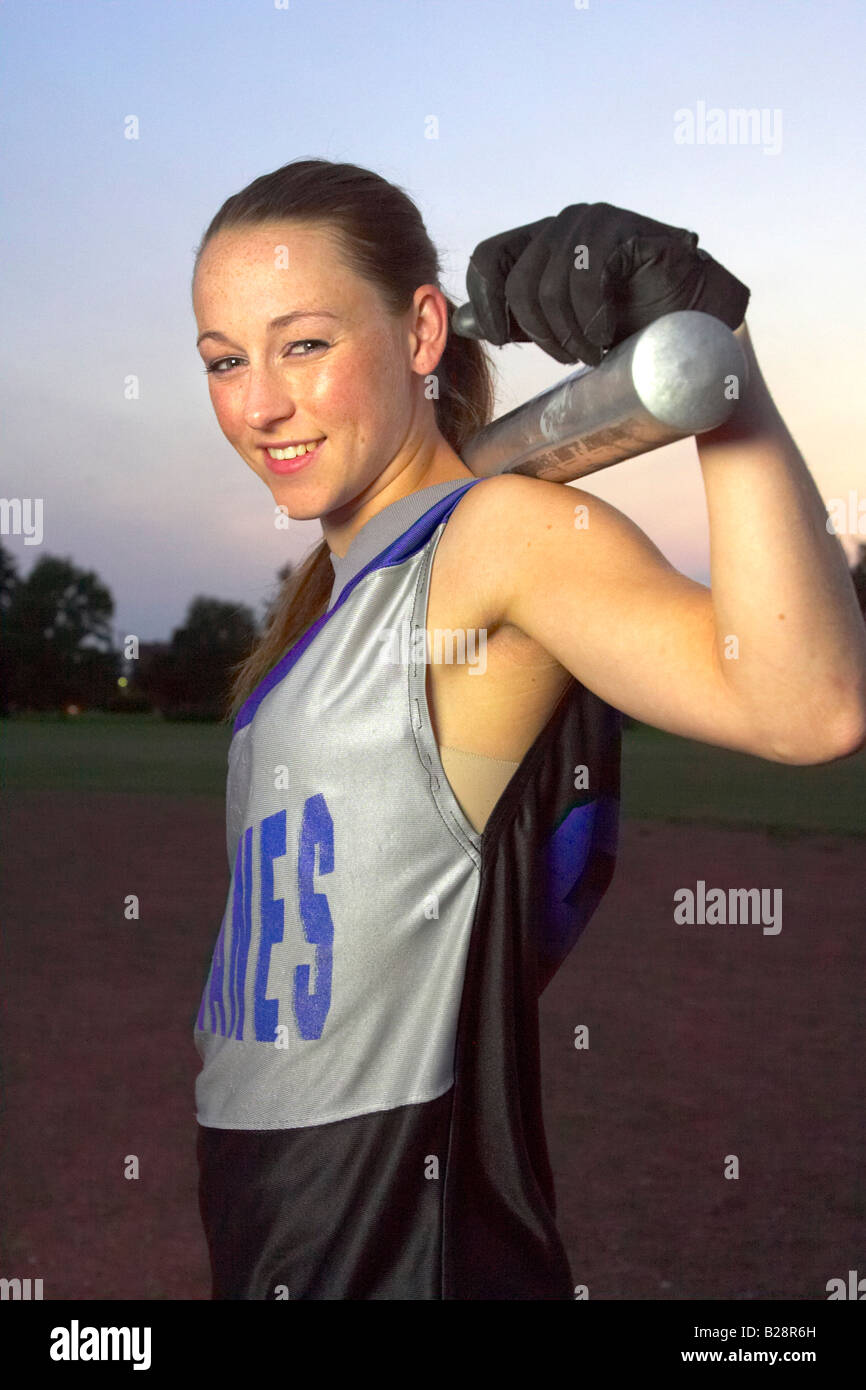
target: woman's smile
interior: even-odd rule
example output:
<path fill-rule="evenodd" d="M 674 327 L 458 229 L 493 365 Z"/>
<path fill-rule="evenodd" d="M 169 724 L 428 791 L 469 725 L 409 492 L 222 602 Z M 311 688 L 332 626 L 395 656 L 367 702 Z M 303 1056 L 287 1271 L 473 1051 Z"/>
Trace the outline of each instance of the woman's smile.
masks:
<path fill-rule="evenodd" d="M 316 441 L 310 441 L 307 445 L 279 447 L 275 446 L 259 446 L 269 469 L 273 472 L 279 474 L 295 473 L 320 457 L 322 444 L 327 441 L 325 436 Z"/>

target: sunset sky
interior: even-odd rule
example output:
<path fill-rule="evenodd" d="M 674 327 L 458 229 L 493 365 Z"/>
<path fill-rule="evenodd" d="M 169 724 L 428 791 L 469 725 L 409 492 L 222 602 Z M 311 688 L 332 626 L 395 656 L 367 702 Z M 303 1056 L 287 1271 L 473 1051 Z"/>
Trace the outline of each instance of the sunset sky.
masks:
<path fill-rule="evenodd" d="M 4 435 L 3 496 L 43 498 L 44 533 L 40 546 L 3 535 L 24 576 L 41 554 L 62 555 L 97 573 L 116 597 L 115 634 L 167 641 L 197 593 L 260 608 L 285 558 L 299 559 L 321 533 L 315 520 L 273 528 L 273 498 L 219 432 L 198 353 L 189 290 L 194 248 L 220 203 L 255 177 L 301 156 L 362 164 L 404 187 L 418 204 L 446 267 L 443 289 L 462 301 L 468 257 L 479 240 L 581 201 L 606 201 L 700 233 L 700 243 L 752 289 L 747 319 L 763 375 L 826 500 L 866 491 L 863 443 L 864 183 L 862 61 L 866 46 L 866 6 L 856 0 L 652 0 L 364 0 L 150 0 L 143 4 L 69 0 L 6 0 L 0 11 L 4 162 L 2 367 Z M 701 472 L 692 440 L 594 474 L 582 484 L 628 513 L 685 574 L 709 583 L 709 537 Z M 499 374 L 498 414 L 561 378 L 568 370 L 531 344 L 490 349 Z M 763 137 L 749 144 L 676 141 L 677 112 L 704 113 L 756 107 L 763 113 Z M 125 400 L 124 381 L 140 379 L 140 400 Z M 124 138 L 129 116 L 138 118 L 139 139 Z M 853 560 L 858 536 L 841 538 Z"/>

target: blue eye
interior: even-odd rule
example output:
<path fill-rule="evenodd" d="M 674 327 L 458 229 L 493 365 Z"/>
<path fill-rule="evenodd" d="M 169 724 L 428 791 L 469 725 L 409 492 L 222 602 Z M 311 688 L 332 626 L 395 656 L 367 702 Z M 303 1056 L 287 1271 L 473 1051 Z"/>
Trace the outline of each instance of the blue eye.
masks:
<path fill-rule="evenodd" d="M 245 360 L 239 357 L 232 356 L 216 360 L 204 368 L 205 373 L 219 375 L 227 374 L 225 370 L 221 370 L 222 364 L 232 362 L 236 363 Z M 309 340 L 298 340 L 288 345 L 290 349 L 300 346 L 326 347 L 330 345 L 323 340 Z M 289 351 L 286 355 L 299 355 Z M 228 367 L 227 372 L 234 369 Z M 305 352 L 302 356 L 310 355 Z"/>

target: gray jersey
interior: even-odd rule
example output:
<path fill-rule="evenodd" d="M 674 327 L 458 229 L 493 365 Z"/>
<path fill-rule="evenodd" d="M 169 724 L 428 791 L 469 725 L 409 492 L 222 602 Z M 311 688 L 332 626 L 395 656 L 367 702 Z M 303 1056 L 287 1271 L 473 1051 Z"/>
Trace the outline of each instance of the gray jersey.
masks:
<path fill-rule="evenodd" d="M 465 817 L 442 770 L 425 696 L 425 653 L 410 634 L 424 631 L 431 563 L 445 523 L 441 521 L 426 544 L 402 561 L 376 569 L 336 611 L 336 597 L 374 555 L 380 536 L 402 519 L 389 514 L 401 501 L 372 519 L 337 572 L 329 619 L 315 640 L 237 729 L 230 746 L 227 797 L 227 849 L 233 873 L 222 930 L 223 959 L 195 1034 L 204 1066 L 195 1087 L 199 1122 L 216 1127 L 274 1129 L 320 1124 L 370 1111 L 425 1101 L 442 1094 L 452 1083 L 454 1040 L 469 936 L 479 887 L 481 837 Z M 462 484 L 450 482 L 400 500 L 416 507 L 428 491 L 447 496 Z"/>
<path fill-rule="evenodd" d="M 555 1203 L 541 1108 L 537 1000 L 592 915 L 614 872 L 619 804 L 620 713 L 572 680 L 478 833 L 468 822 L 443 773 L 426 699 L 426 616 L 431 566 L 448 517 L 466 490 L 484 482 L 469 479 L 422 490 L 382 510 L 356 535 L 346 557 L 337 557 L 330 605 L 258 686 L 237 716 L 229 757 L 226 834 L 232 882 L 194 1032 L 203 1065 L 196 1084 L 201 1209 L 211 1256 L 215 1297 L 341 1299 L 572 1298 L 571 1274 L 555 1222 Z M 462 659 L 474 659 L 465 633 Z"/>

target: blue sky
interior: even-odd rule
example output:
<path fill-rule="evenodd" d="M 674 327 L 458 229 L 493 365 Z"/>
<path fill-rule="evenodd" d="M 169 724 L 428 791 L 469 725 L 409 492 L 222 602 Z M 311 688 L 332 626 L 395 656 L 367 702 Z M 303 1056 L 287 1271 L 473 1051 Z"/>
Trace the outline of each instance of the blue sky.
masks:
<path fill-rule="evenodd" d="M 468 256 L 482 238 L 583 201 L 604 200 L 700 233 L 700 244 L 750 286 L 749 326 L 763 373 L 826 501 L 866 487 L 863 447 L 864 194 L 862 56 L 866 48 L 866 7 L 857 0 L 588 0 L 363 0 L 149 0 L 143 4 L 88 0 L 5 0 L 0 15 L 4 165 L 2 332 L 3 496 L 43 498 L 42 545 L 4 535 L 24 575 L 41 554 L 64 555 L 99 574 L 115 595 L 115 633 L 166 640 L 196 593 L 261 607 L 285 558 L 299 559 L 321 533 L 317 521 L 272 528 L 273 498 L 222 436 L 214 417 L 197 351 L 189 288 L 194 248 L 218 206 L 253 178 L 296 158 L 314 156 L 363 164 L 406 188 L 418 204 L 445 263 L 444 289 L 462 301 Z M 627 512 L 685 574 L 709 583 L 708 527 L 695 444 L 686 441 L 593 475 L 581 484 Z M 682 145 L 674 140 L 675 111 L 756 107 L 777 123 L 775 143 Z M 491 349 L 499 376 L 498 414 L 562 377 L 568 371 L 532 344 Z M 124 399 L 124 379 L 139 377 L 140 399 Z M 139 139 L 123 138 L 130 114 L 139 121 Z M 438 120 L 438 139 L 424 138 L 431 114 Z M 842 537 L 853 558 L 857 537 Z"/>

